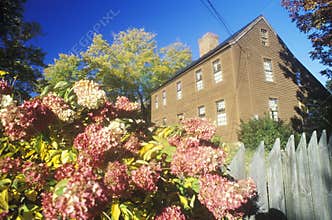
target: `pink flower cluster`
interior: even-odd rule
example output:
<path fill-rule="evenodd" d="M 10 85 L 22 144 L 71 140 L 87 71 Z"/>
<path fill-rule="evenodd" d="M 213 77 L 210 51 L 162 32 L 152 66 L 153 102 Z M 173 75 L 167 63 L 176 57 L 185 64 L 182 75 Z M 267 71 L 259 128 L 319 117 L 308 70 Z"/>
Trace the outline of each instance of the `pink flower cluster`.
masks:
<path fill-rule="evenodd" d="M 41 189 L 46 183 L 47 178 L 49 175 L 49 170 L 45 163 L 41 163 L 37 164 L 37 163 L 27 161 L 27 162 L 24 163 L 22 167 L 22 172 L 25 177 L 26 182 L 31 186 L 33 186 L 39 189 Z"/>
<path fill-rule="evenodd" d="M 181 121 L 181 123 L 183 127 L 187 134 L 195 137 L 199 139 L 205 140 L 209 141 L 212 138 L 216 131 L 216 126 L 212 125 L 208 120 L 199 118 L 194 118 L 190 119 L 185 119 Z"/>
<path fill-rule="evenodd" d="M 158 171 L 158 168 L 152 168 L 151 166 L 145 165 L 143 165 L 136 170 L 134 170 L 131 172 L 133 184 L 134 183 L 138 189 L 145 191 L 149 191 L 154 192 L 158 189 L 157 184 L 158 181 L 160 177 L 160 175 Z"/>
<path fill-rule="evenodd" d="M 103 122 L 106 118 L 110 120 L 112 120 L 119 117 L 122 118 L 131 117 L 136 115 L 134 114 L 138 111 L 139 107 L 137 103 L 132 102 L 131 103 L 127 97 L 120 96 L 122 97 L 117 97 L 117 99 L 115 103 L 108 102 L 108 101 L 98 109 L 95 110 L 89 113 L 89 115 L 95 122 L 99 123 Z"/>
<path fill-rule="evenodd" d="M 85 131 L 77 136 L 74 141 L 74 145 L 80 152 L 81 156 L 85 157 L 89 157 L 92 161 L 92 163 L 98 166 L 103 162 L 104 158 L 106 152 L 112 149 L 114 150 L 118 147 L 121 142 L 121 135 L 122 137 L 121 129 L 109 127 L 103 127 L 100 125 L 93 124 L 86 127 Z"/>
<path fill-rule="evenodd" d="M 73 89 L 77 97 L 77 103 L 80 105 L 85 107 L 89 109 L 97 109 L 106 103 L 106 95 L 104 91 L 102 90 L 98 84 L 92 81 L 88 80 L 80 80 L 74 84 Z"/>
<path fill-rule="evenodd" d="M 140 148 L 141 148 L 140 144 L 140 140 L 139 139 L 135 134 L 131 134 L 127 141 L 123 145 L 125 149 L 129 151 L 129 152 L 133 154 L 137 154 Z"/>
<path fill-rule="evenodd" d="M 92 219 L 98 214 L 98 210 L 103 208 L 103 205 L 108 201 L 107 190 L 103 184 L 93 173 L 89 172 L 82 172 L 79 170 L 75 172 L 69 180 L 64 189 L 62 194 L 56 196 L 51 193 L 46 193 L 43 195 L 43 199 L 42 203 L 43 207 L 43 212 L 46 219 L 58 219 L 59 217 L 62 219 Z"/>
<path fill-rule="evenodd" d="M 11 93 L 12 91 L 12 89 L 8 83 L 8 82 L 2 79 L 0 81 L 0 95 L 6 95 Z"/>
<path fill-rule="evenodd" d="M 70 178 L 75 172 L 75 165 L 70 163 L 65 163 L 67 164 L 64 164 L 58 168 L 56 169 L 55 176 L 54 174 L 55 179 L 59 181 L 63 179 Z"/>
<path fill-rule="evenodd" d="M 118 115 L 114 105 L 111 102 L 107 101 L 103 106 L 98 109 L 93 111 L 89 113 L 89 115 L 92 119 L 94 122 L 98 123 L 102 123 L 106 118 L 110 120 L 112 120 L 118 117 Z"/>
<path fill-rule="evenodd" d="M 128 192 L 129 190 L 130 178 L 128 174 L 128 170 L 126 165 L 120 163 L 120 162 L 116 161 L 116 162 L 109 163 L 104 177 L 104 184 L 106 185 L 113 197 L 117 197 L 124 196 L 127 190 Z"/>
<path fill-rule="evenodd" d="M 176 151 L 173 156 L 170 167 L 171 169 L 171 173 L 180 177 L 187 176 L 198 176 L 206 174 L 215 171 L 224 164 L 224 161 L 226 156 L 224 152 L 221 148 L 214 146 L 209 142 L 210 138 L 214 135 L 215 131 L 215 127 L 210 124 L 204 119 L 187 119 L 182 122 L 184 130 L 186 131 L 185 135 L 182 137 L 178 135 L 171 136 L 168 140 L 170 144 L 177 147 Z"/>
<path fill-rule="evenodd" d="M 64 100 L 64 99 L 52 93 L 49 93 L 47 96 L 43 97 L 42 101 L 44 105 L 46 105 L 61 121 L 68 122 L 73 122 L 75 115 L 75 113 L 70 107 Z"/>
<path fill-rule="evenodd" d="M 249 198 L 254 197 L 256 188 L 252 179 L 242 180 L 237 182 L 233 182 L 221 176 L 214 174 L 208 174 L 200 177 L 200 191 L 198 197 L 199 201 L 208 208 L 209 211 L 213 214 L 216 219 L 223 219 L 225 216 L 229 219 L 237 219 L 245 214 L 237 211 L 243 204 L 248 202 Z"/>
<path fill-rule="evenodd" d="M 26 139 L 30 137 L 47 129 L 48 125 L 52 122 L 54 118 L 54 114 L 44 105 L 40 99 L 35 99 L 26 101 L 20 106 L 10 105 L 3 109 L 2 109 L 0 113 L 2 125 L 4 126 L 5 132 L 12 140 Z"/>
<path fill-rule="evenodd" d="M 138 104 L 134 102 L 130 102 L 128 98 L 123 96 L 118 96 L 117 99 L 115 103 L 115 107 L 117 110 L 119 115 L 123 117 L 125 117 L 129 115 L 134 114 L 132 113 L 139 110 L 139 106 Z"/>
<path fill-rule="evenodd" d="M 21 168 L 22 161 L 18 158 L 14 158 L 16 159 L 9 157 L 2 159 L 0 161 L 0 170 L 1 174 L 8 174 L 16 175 L 16 173 L 21 172 L 22 169 Z"/>
<path fill-rule="evenodd" d="M 224 162 L 225 157 L 225 153 L 220 149 L 209 146 L 195 146 L 193 147 L 185 147 L 187 148 L 181 147 L 177 148 L 176 152 L 173 156 L 170 167 L 173 174 L 179 176 L 192 176 L 203 175 L 213 171 L 216 171 L 218 167 L 222 166 Z"/>
<path fill-rule="evenodd" d="M 184 214 L 182 212 L 180 207 L 178 206 L 172 205 L 174 206 L 170 206 L 163 209 L 160 214 L 158 214 L 155 218 L 155 220 L 185 220 L 186 218 Z"/>

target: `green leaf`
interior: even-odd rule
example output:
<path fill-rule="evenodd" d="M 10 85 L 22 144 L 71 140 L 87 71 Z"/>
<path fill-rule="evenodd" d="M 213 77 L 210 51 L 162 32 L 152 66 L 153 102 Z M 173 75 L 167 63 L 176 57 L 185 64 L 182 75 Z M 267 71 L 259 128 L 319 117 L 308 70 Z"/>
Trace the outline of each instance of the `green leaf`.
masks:
<path fill-rule="evenodd" d="M 169 146 L 165 146 L 162 150 L 161 152 L 167 154 L 166 161 L 167 162 L 171 162 L 174 154 L 176 151 L 176 147 L 168 145 Z"/>
<path fill-rule="evenodd" d="M 178 195 L 178 196 L 182 205 L 183 205 L 184 209 L 190 209 L 190 207 L 188 203 L 188 199 L 186 197 L 179 194 Z"/>
<path fill-rule="evenodd" d="M 54 87 L 54 89 L 62 88 L 68 85 L 68 82 L 64 81 L 61 81 L 57 83 Z"/>
<path fill-rule="evenodd" d="M 42 97 L 46 95 L 50 90 L 51 86 L 49 85 L 45 87 L 44 88 L 41 93 L 40 96 Z"/>
<path fill-rule="evenodd" d="M 7 211 L 9 207 L 8 200 L 8 192 L 6 188 L 5 190 L 3 190 L 0 194 L 0 208 Z"/>
<path fill-rule="evenodd" d="M 64 179 L 60 181 L 56 184 L 54 191 L 54 194 L 52 194 L 56 197 L 63 195 L 65 189 L 67 185 L 69 180 L 68 179 Z"/>
<path fill-rule="evenodd" d="M 194 208 L 195 198 L 196 200 L 196 195 L 194 194 L 191 199 L 190 204 L 189 204 L 191 208 Z"/>
<path fill-rule="evenodd" d="M 61 161 L 63 164 L 75 161 L 76 159 L 76 154 L 68 150 L 64 150 L 63 152 L 62 150 L 61 157 Z"/>
<path fill-rule="evenodd" d="M 12 183 L 11 179 L 7 178 L 3 179 L 1 179 L 0 182 L 0 189 L 2 189 L 6 188 Z"/>
<path fill-rule="evenodd" d="M 120 208 L 119 203 L 113 203 L 111 208 L 111 212 L 112 220 L 119 220 L 121 213 L 121 212 Z"/>

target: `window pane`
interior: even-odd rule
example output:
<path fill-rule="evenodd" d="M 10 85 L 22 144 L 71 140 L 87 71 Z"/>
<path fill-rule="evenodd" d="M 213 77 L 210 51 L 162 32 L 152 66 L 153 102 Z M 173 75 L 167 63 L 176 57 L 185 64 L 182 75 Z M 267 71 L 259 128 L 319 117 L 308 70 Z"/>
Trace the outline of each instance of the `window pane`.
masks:
<path fill-rule="evenodd" d="M 183 113 L 179 113 L 178 115 L 177 113 L 177 117 L 179 121 L 182 121 L 184 118 L 184 114 Z"/>
<path fill-rule="evenodd" d="M 272 61 L 269 59 L 264 59 L 264 63 L 263 64 L 265 77 L 266 81 L 268 81 L 272 82 L 273 80 L 272 64 Z"/>
<path fill-rule="evenodd" d="M 201 70 L 197 70 L 199 71 L 196 71 L 196 81 L 198 81 L 202 80 L 202 74 Z"/>
<path fill-rule="evenodd" d="M 301 73 L 300 72 L 296 72 L 296 77 L 295 75 L 296 79 L 296 82 L 298 86 L 301 86 Z"/>
<path fill-rule="evenodd" d="M 260 35 L 261 39 L 262 45 L 267 46 L 268 44 L 268 31 L 265 29 L 261 29 Z"/>
<path fill-rule="evenodd" d="M 201 117 L 205 117 L 205 107 L 204 106 L 200 106 L 198 109 L 198 116 Z"/>
<path fill-rule="evenodd" d="M 177 99 L 181 99 L 182 97 L 182 87 L 181 82 L 177 82 Z"/>
<path fill-rule="evenodd" d="M 163 91 L 162 93 L 163 105 L 166 105 L 166 91 Z"/>
<path fill-rule="evenodd" d="M 225 111 L 225 104 L 224 100 L 221 100 L 216 102 L 217 112 Z"/>
<path fill-rule="evenodd" d="M 155 96 L 155 107 L 157 110 L 159 106 L 158 103 L 158 96 Z"/>
<path fill-rule="evenodd" d="M 213 69 L 214 73 L 221 71 L 221 65 L 220 60 L 217 60 L 213 62 Z"/>
<path fill-rule="evenodd" d="M 218 113 L 217 118 L 217 125 L 220 126 L 227 125 L 227 120 L 226 113 Z"/>
<path fill-rule="evenodd" d="M 196 86 L 198 91 L 203 89 L 203 81 L 201 80 L 196 82 Z"/>
<path fill-rule="evenodd" d="M 221 81 L 222 81 L 222 74 L 220 70 L 219 72 L 215 73 L 214 76 L 215 82 L 217 83 Z"/>
<path fill-rule="evenodd" d="M 274 98 L 270 98 L 269 101 L 269 108 L 270 116 L 273 120 L 278 121 L 278 99 Z"/>

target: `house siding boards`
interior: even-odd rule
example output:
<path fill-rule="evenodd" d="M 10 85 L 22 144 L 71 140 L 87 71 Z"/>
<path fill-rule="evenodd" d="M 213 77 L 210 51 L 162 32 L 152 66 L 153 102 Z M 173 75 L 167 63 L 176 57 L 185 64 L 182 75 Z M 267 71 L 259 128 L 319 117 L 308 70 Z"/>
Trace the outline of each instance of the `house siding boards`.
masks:
<path fill-rule="evenodd" d="M 269 98 L 278 98 L 278 114 L 279 118 L 287 122 L 297 114 L 295 109 L 299 101 L 297 95 L 300 89 L 295 80 L 288 75 L 295 75 L 295 69 L 300 70 L 307 79 L 303 79 L 308 86 L 317 88 L 316 92 L 321 94 L 326 92 L 317 80 L 293 57 L 286 60 L 282 55 L 285 54 L 291 54 L 287 48 L 281 41 L 277 35 L 263 17 L 259 17 L 250 24 L 245 27 L 245 33 L 240 32 L 232 39 L 228 42 L 224 42 L 214 50 L 203 56 L 200 60 L 181 72 L 152 93 L 152 104 L 155 96 L 162 97 L 162 90 L 166 91 L 167 102 L 166 106 L 160 104 L 157 110 L 153 104 L 151 107 L 151 120 L 158 125 L 162 125 L 162 119 L 166 117 L 168 125 L 173 125 L 178 123 L 178 114 L 183 113 L 185 118 L 198 117 L 198 106 L 205 106 L 206 117 L 212 121 L 217 121 L 216 102 L 222 99 L 225 101 L 225 109 L 227 120 L 227 125 L 217 127 L 217 134 L 221 135 L 225 141 L 237 141 L 237 134 L 241 120 L 247 121 L 254 116 L 262 116 L 269 111 L 268 102 Z M 264 57 L 272 60 L 272 64 L 273 82 L 267 82 L 265 78 L 263 64 Z M 221 61 L 222 81 L 218 83 L 215 83 L 212 63 L 218 59 Z M 196 85 L 196 71 L 201 69 L 203 76 L 203 90 L 197 91 Z M 261 29 L 268 30 L 268 46 L 263 46 L 260 37 Z M 181 80 L 182 88 L 182 99 L 177 100 L 176 91 L 176 84 Z M 304 96 L 308 95 L 306 91 L 303 91 Z M 234 39 L 239 40 L 234 43 Z M 238 35 L 242 35 L 241 39 Z"/>

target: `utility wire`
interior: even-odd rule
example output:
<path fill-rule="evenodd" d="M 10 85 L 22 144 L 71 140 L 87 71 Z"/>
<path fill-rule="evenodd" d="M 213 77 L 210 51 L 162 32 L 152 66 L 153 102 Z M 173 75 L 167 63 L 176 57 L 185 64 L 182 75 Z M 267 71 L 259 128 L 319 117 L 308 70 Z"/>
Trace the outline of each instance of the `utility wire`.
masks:
<path fill-rule="evenodd" d="M 201 0 L 200 0 L 201 2 L 208 10 L 217 20 L 225 29 L 229 35 L 230 36 L 234 35 L 231 29 L 227 24 L 225 20 L 220 14 L 214 6 L 210 0 L 205 0 L 207 1 Z M 243 49 L 240 44 L 240 43 L 236 41 L 235 43 L 239 45 L 240 48 L 243 52 Z"/>
<path fill-rule="evenodd" d="M 215 16 L 219 22 L 223 25 L 230 36 L 233 34 L 230 28 L 225 21 L 225 20 L 216 9 L 210 0 L 206 0 L 212 10 L 215 15 Z"/>

